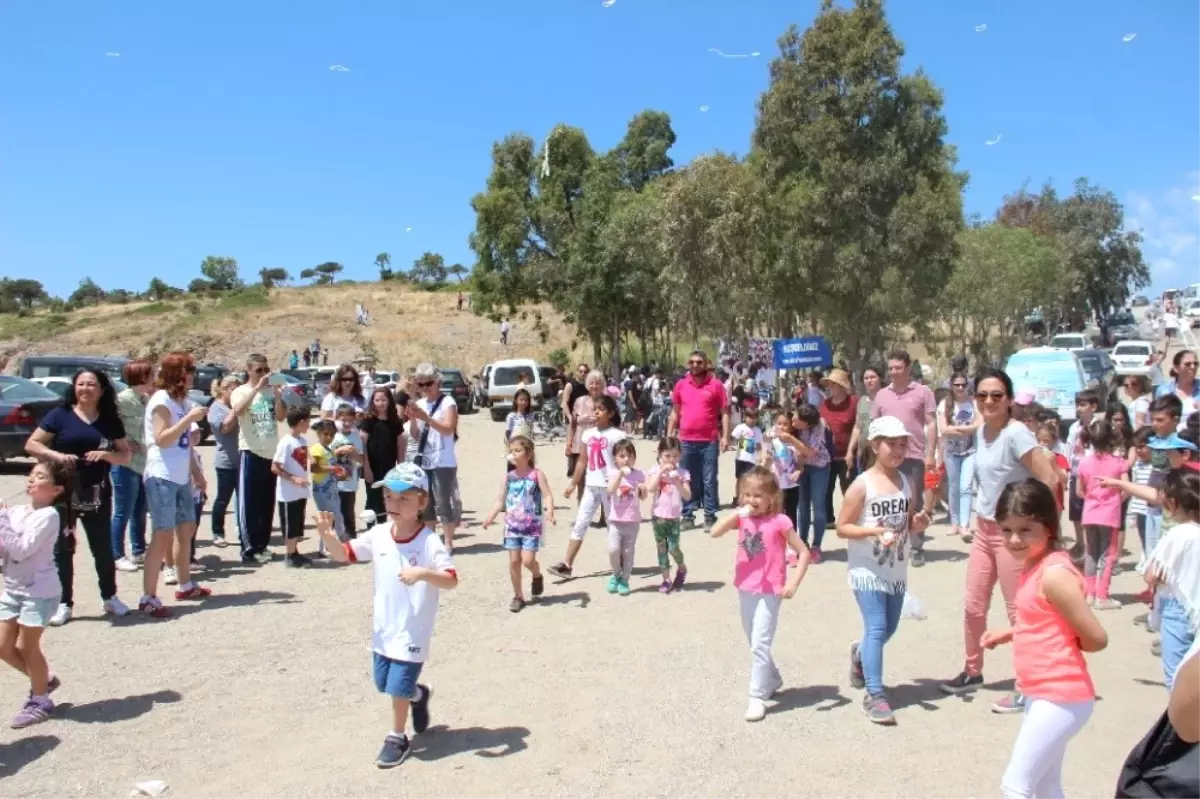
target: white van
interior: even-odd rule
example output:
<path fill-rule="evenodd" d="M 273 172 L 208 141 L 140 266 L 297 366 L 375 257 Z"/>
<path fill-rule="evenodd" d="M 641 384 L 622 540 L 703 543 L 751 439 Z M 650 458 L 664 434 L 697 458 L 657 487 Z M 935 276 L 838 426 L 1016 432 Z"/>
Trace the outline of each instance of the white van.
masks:
<path fill-rule="evenodd" d="M 488 378 L 487 397 L 493 421 L 504 421 L 512 408 L 513 396 L 523 382 L 531 397 L 532 404 L 535 409 L 540 406 L 544 392 L 544 387 L 538 364 L 532 359 L 513 359 L 493 362 Z"/>

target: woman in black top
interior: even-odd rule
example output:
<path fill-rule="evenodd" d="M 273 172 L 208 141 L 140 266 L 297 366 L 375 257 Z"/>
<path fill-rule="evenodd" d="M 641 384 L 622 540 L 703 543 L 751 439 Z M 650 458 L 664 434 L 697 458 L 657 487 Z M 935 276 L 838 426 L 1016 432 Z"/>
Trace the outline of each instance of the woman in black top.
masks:
<path fill-rule="evenodd" d="M 87 537 L 97 574 L 105 613 L 122 616 L 130 611 L 116 596 L 116 573 L 111 544 L 112 486 L 109 473 L 111 465 L 128 466 L 132 453 L 126 439 L 126 432 L 117 411 L 115 391 L 108 377 L 100 372 L 82 370 L 76 373 L 60 407 L 48 412 L 26 443 L 25 450 L 32 457 L 71 465 L 77 473 L 69 503 L 69 518 L 55 547 L 55 558 L 62 589 L 61 605 L 49 622 L 53 627 L 65 624 L 73 615 L 73 558 L 76 548 L 74 522 L 77 518 Z"/>
<path fill-rule="evenodd" d="M 363 468 L 363 474 L 366 485 L 366 509 L 375 513 L 376 523 L 382 523 L 386 516 L 383 503 L 382 488 L 373 488 L 372 484 L 378 480 L 383 480 L 388 471 L 400 461 L 406 450 L 404 425 L 398 414 L 396 400 L 389 388 L 379 387 L 372 394 L 366 416 L 360 425 L 366 456 Z"/>

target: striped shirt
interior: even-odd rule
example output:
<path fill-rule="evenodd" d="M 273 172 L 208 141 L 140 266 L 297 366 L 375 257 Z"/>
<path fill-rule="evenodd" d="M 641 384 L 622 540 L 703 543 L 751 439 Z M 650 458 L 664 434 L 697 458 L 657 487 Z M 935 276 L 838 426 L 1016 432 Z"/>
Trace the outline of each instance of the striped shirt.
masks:
<path fill-rule="evenodd" d="M 1144 462 L 1135 460 L 1131 470 L 1131 482 L 1137 485 L 1149 485 L 1153 467 L 1149 461 Z M 1147 511 L 1147 501 L 1137 497 L 1132 497 L 1129 504 L 1128 513 L 1136 515 L 1145 515 Z"/>

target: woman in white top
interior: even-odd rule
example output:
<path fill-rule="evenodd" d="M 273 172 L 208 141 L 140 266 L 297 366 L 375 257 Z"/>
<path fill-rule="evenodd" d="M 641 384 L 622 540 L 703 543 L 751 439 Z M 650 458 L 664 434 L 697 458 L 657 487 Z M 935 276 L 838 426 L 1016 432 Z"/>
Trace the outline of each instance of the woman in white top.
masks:
<path fill-rule="evenodd" d="M 1149 406 L 1152 399 L 1150 381 L 1146 375 L 1127 375 L 1122 379 L 1123 385 L 1123 392 L 1118 392 L 1118 397 L 1127 410 L 1134 430 L 1149 424 Z"/>
<path fill-rule="evenodd" d="M 333 420 L 336 414 L 336 409 L 343 403 L 351 405 L 360 416 L 364 413 L 367 403 L 363 390 L 360 375 L 354 367 L 348 364 L 344 364 L 337 369 L 328 386 L 328 390 L 322 399 L 320 408 L 322 418 Z"/>
<path fill-rule="evenodd" d="M 405 409 L 407 417 L 412 424 L 410 433 L 417 438 L 421 465 L 428 476 L 430 497 L 423 517 L 430 522 L 437 520 L 442 524 L 444 541 L 447 550 L 452 551 L 455 532 L 460 521 L 461 505 L 457 476 L 456 440 L 457 436 L 458 410 L 454 398 L 442 394 L 440 387 L 441 376 L 437 366 L 431 363 L 424 363 L 418 366 L 414 374 L 415 401 L 410 401 Z"/>
<path fill-rule="evenodd" d="M 146 466 L 144 472 L 147 501 L 151 517 L 152 538 L 145 557 L 143 578 L 144 590 L 138 609 L 157 619 L 171 615 L 156 595 L 160 569 L 171 547 L 175 546 L 175 560 L 179 584 L 175 594 L 176 600 L 201 599 L 211 594 L 210 590 L 193 583 L 190 572 L 191 542 L 196 530 L 196 507 L 192 494 L 193 483 L 203 492 L 206 487 L 204 477 L 191 457 L 189 435 L 190 427 L 206 417 L 207 409 L 188 400 L 188 391 L 192 386 L 196 369 L 191 354 L 177 352 L 168 354 L 161 362 L 156 382 L 157 389 L 147 404 L 145 424 Z"/>
<path fill-rule="evenodd" d="M 969 394 L 969 379 L 964 373 L 956 372 L 950 379 L 951 395 L 946 397 L 938 407 L 936 415 L 939 430 L 938 441 L 942 448 L 942 457 L 946 470 L 951 534 L 963 536 L 965 541 L 971 541 L 970 526 L 974 479 L 975 433 L 981 423 L 973 398 Z"/>

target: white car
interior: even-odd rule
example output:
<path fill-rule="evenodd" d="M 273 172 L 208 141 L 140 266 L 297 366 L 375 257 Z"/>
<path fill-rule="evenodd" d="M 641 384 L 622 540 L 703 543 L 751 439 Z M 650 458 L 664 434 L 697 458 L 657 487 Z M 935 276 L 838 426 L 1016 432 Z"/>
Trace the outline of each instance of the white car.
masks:
<path fill-rule="evenodd" d="M 1088 336 L 1082 333 L 1065 333 L 1054 336 L 1050 341 L 1048 347 L 1063 349 L 1074 351 L 1093 349 L 1092 343 Z"/>
<path fill-rule="evenodd" d="M 1153 386 L 1163 382 L 1161 370 L 1154 359 L 1155 348 L 1151 342 L 1143 340 L 1125 340 L 1117 343 L 1111 352 L 1110 357 L 1114 364 L 1116 374 L 1120 376 L 1133 375 L 1147 376 Z"/>
<path fill-rule="evenodd" d="M 72 377 L 52 376 L 50 377 L 39 377 L 27 378 L 33 382 L 37 383 L 57 394 L 60 398 L 64 398 L 72 383 Z M 119 392 L 123 390 L 128 386 L 121 381 L 110 378 L 115 391 Z"/>
<path fill-rule="evenodd" d="M 1187 322 L 1190 327 L 1196 327 L 1200 326 L 1200 299 L 1193 299 L 1183 310 L 1181 315 Z"/>

